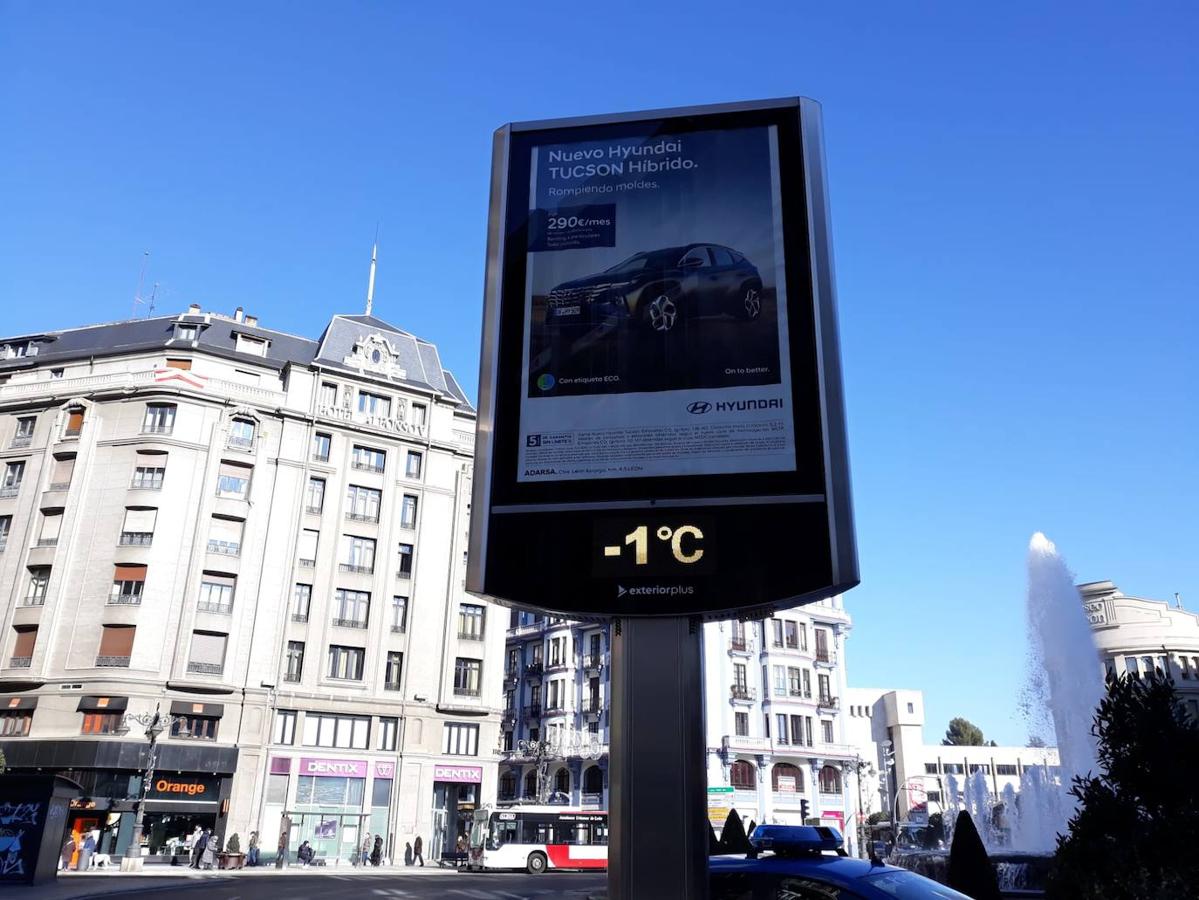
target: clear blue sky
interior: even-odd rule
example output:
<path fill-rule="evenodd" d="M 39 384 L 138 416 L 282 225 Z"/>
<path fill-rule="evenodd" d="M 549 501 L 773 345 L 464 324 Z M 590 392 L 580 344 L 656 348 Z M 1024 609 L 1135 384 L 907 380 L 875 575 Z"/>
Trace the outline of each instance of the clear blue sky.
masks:
<path fill-rule="evenodd" d="M 0 332 L 7 334 L 127 317 L 143 250 L 153 251 L 147 282 L 161 282 L 159 309 L 247 307 L 268 326 L 315 337 L 331 313 L 361 308 L 375 222 L 383 229 L 376 312 L 437 344 L 464 384 L 476 383 L 491 131 L 509 120 L 799 94 L 824 102 L 863 584 L 846 598 L 855 619 L 849 674 L 856 685 L 921 687 L 927 694 L 929 739 L 962 713 L 1003 743 L 1026 738 L 1016 707 L 1025 664 L 1023 556 L 1032 531 L 1048 532 L 1084 581 L 1110 577 L 1129 593 L 1165 598 L 1178 590 L 1199 610 L 1195 397 L 1199 243 L 1199 7 L 1183 1 L 1147 4 L 1061 3 L 659 4 L 645 0 L 597 4 L 211 3 L 203 4 L 0 2 Z"/>

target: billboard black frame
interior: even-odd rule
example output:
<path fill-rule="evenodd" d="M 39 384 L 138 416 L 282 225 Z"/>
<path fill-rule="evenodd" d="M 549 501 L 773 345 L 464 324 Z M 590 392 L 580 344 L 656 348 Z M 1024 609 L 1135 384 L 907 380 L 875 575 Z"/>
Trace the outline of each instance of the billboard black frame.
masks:
<path fill-rule="evenodd" d="M 856 547 L 854 541 L 825 186 L 819 104 L 804 98 L 785 99 L 512 124 L 496 130 L 494 145 L 476 459 L 467 586 L 470 591 L 510 605 L 552 609 L 573 616 L 704 614 L 716 618 L 828 597 L 857 583 Z M 528 239 L 530 162 L 533 146 L 638 136 L 682 135 L 689 132 L 775 125 L 777 132 L 796 464 L 793 471 L 529 482 L 517 481 L 525 324 L 524 297 Z M 571 599 L 547 597 L 543 588 L 524 598 L 511 576 L 496 579 L 505 562 L 496 561 L 495 532 L 515 525 L 549 553 L 559 530 L 536 522 L 580 522 L 580 512 L 601 519 L 613 514 L 627 518 L 637 510 L 694 510 L 724 518 L 733 509 L 761 508 L 761 520 L 770 528 L 787 527 L 788 509 L 799 504 L 825 507 L 827 563 L 812 568 L 827 584 L 805 584 L 799 594 L 763 596 L 761 586 L 724 605 L 707 602 L 690 609 L 681 600 L 644 613 L 626 602 L 597 605 L 595 599 L 578 602 L 577 586 L 591 571 L 578 571 L 579 557 L 572 556 L 569 569 L 574 582 Z M 743 566 L 761 568 L 762 561 L 744 560 Z M 637 575 L 624 575 L 620 580 L 635 585 Z M 592 540 L 574 531 L 578 542 Z"/>

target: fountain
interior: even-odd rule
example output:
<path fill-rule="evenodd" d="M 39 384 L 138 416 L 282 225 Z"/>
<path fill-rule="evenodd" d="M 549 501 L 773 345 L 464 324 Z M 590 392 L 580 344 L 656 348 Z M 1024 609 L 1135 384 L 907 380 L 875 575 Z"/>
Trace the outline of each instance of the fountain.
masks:
<path fill-rule="evenodd" d="M 963 787 L 952 775 L 947 778 L 943 818 L 948 833 L 962 810 L 970 813 L 1005 889 L 1036 889 L 1042 880 L 1059 835 L 1075 809 L 1075 800 L 1069 793 L 1073 778 L 1096 770 L 1096 746 L 1090 730 L 1093 716 L 1104 693 L 1101 663 L 1074 579 L 1052 542 L 1038 531 L 1029 545 L 1027 614 L 1029 645 L 1029 680 L 1021 704 L 1032 731 L 1055 735 L 1061 767 L 1055 772 L 1044 766 L 1024 769 L 1018 794 L 1009 785 L 999 798 L 990 793 L 986 776 L 980 771 L 969 776 Z M 892 857 L 896 863 L 934 876 L 945 871 L 944 851 L 899 851 Z"/>

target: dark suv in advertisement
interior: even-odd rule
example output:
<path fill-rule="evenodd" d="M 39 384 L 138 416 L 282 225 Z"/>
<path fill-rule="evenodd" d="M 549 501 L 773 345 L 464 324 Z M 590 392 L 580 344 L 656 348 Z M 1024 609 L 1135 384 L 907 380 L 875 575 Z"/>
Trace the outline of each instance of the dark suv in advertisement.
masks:
<path fill-rule="evenodd" d="M 742 253 L 720 245 L 698 243 L 638 253 L 603 272 L 562 283 L 551 290 L 547 298 L 545 324 L 549 326 L 588 325 L 627 319 L 657 333 L 670 332 L 681 319 L 728 314 L 751 322 L 759 317 L 762 307 L 762 282 L 758 270 Z"/>

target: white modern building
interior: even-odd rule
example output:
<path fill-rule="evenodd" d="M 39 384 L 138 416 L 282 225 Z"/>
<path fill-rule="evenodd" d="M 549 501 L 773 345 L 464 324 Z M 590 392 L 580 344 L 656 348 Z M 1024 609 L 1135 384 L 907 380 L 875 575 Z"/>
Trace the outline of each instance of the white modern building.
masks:
<path fill-rule="evenodd" d="M 1173 606 L 1163 601 L 1126 596 L 1110 580 L 1080 584 L 1079 589 L 1095 640 L 1107 672 L 1118 674 L 1168 673 L 1173 679 L 1180 698 L 1192 716 L 1199 721 L 1199 614 L 1185 610 L 1177 597 Z"/>
<path fill-rule="evenodd" d="M 862 769 L 860 810 L 865 817 L 877 812 L 897 821 L 924 821 L 930 812 L 940 812 L 947 801 L 951 775 L 961 793 L 968 777 L 979 771 L 985 775 L 989 792 L 998 798 L 1009 785 L 1018 793 L 1022 774 L 1030 767 L 1048 767 L 1048 774 L 1056 774 L 1059 763 L 1056 747 L 950 746 L 924 741 L 925 712 L 922 691 L 897 689 L 849 688 L 845 701 L 847 739 L 853 746 Z"/>
<path fill-rule="evenodd" d="M 846 734 L 846 684 L 845 645 L 852 624 L 840 596 L 788 610 L 765 620 L 711 623 L 704 626 L 704 694 L 708 760 L 709 817 L 718 832 L 731 808 L 747 822 L 802 824 L 806 818 L 843 828 L 856 811 L 857 753 Z"/>
<path fill-rule="evenodd" d="M 464 584 L 475 412 L 432 345 L 371 316 L 335 315 L 315 341 L 271 330 L 240 310 L 228 317 L 193 307 L 181 314 L 0 339 L 0 593 L 3 597 L 0 740 L 10 771 L 64 773 L 84 786 L 69 826 L 103 829 L 101 851 L 121 855 L 132 838 L 135 802 L 145 795 L 145 851 L 158 859 L 197 824 L 226 837 L 260 831 L 268 855 L 289 821 L 292 852 L 306 838 L 331 860 L 378 833 L 388 855 L 419 834 L 431 855 L 465 829 L 470 810 L 494 798 L 505 614 L 465 594 Z M 142 716 L 171 716 L 155 748 L 156 777 L 143 787 L 142 774 L 151 757 Z"/>

